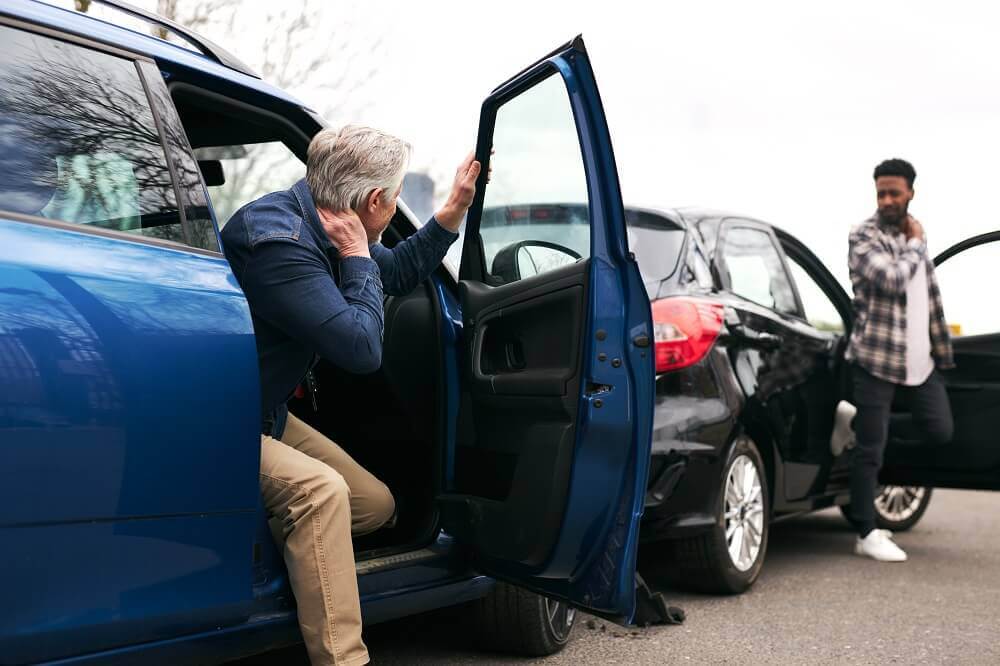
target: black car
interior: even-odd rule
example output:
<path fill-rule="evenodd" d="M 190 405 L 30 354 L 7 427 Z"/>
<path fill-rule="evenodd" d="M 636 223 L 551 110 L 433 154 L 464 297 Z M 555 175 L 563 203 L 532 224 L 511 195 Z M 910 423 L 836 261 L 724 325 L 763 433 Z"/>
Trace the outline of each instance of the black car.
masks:
<path fill-rule="evenodd" d="M 849 504 L 847 452 L 834 456 L 830 443 L 836 404 L 849 396 L 848 368 L 843 356 L 853 317 L 850 299 L 834 277 L 802 242 L 772 225 L 740 215 L 701 209 L 627 209 L 629 239 L 652 305 L 656 362 L 656 398 L 651 461 L 642 530 L 641 559 L 670 562 L 664 569 L 685 587 L 732 594 L 747 589 L 759 575 L 765 556 L 770 523 L 810 511 Z M 937 271 L 947 314 L 960 313 L 975 335 L 961 335 L 961 325 L 952 324 L 957 368 L 944 372 L 955 420 L 953 443 L 937 448 L 891 439 L 880 479 L 886 484 L 875 502 L 879 527 L 901 532 L 917 524 L 929 504 L 932 487 L 1000 489 L 1000 450 L 994 435 L 1000 423 L 1000 322 L 962 282 L 996 267 L 999 231 L 968 239 L 937 256 L 936 264 L 963 253 Z M 527 223 L 539 229 L 532 237 L 551 239 L 518 249 L 514 259 L 510 244 L 495 256 L 493 273 L 538 271 L 587 253 L 586 236 L 572 232 L 586 219 L 586 211 L 571 205 L 531 205 L 484 212 L 483 240 L 501 245 L 513 227 Z M 900 405 L 892 419 L 909 418 Z"/>

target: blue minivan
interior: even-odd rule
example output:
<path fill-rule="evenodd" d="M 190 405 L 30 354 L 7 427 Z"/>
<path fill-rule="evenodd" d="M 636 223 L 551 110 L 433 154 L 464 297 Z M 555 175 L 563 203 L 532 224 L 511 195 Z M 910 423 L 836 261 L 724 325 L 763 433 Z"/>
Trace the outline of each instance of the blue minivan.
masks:
<path fill-rule="evenodd" d="M 301 175 L 307 144 L 325 122 L 300 102 L 263 82 L 227 52 L 170 22 L 118 2 L 104 2 L 132 23 L 102 20 L 30 0 L 0 0 L 0 570 L 6 580 L 0 615 L 0 663 L 217 663 L 299 641 L 288 576 L 258 493 L 260 410 L 257 356 L 248 305 L 220 248 L 218 230 L 234 209 L 269 190 L 287 188 Z M 383 368 L 368 376 L 349 375 L 322 361 L 292 410 L 336 441 L 391 487 L 398 505 L 398 523 L 354 543 L 364 617 L 368 624 L 463 602 L 486 643 L 537 656 L 558 650 L 567 639 L 576 608 L 625 623 L 635 613 L 635 555 L 650 452 L 654 375 L 650 305 L 635 261 L 628 251 L 621 194 L 606 121 L 584 43 L 577 37 L 497 87 L 483 103 L 476 156 L 494 170 L 489 185 L 482 178 L 468 218 L 457 271 L 445 266 L 411 294 L 386 300 Z M 531 201 L 561 201 L 586 210 L 573 230 L 589 250 L 572 253 L 531 233 L 532 225 L 514 224 L 499 244 L 488 236 L 505 230 L 480 223 L 484 209 L 517 211 Z M 402 205 L 383 241 L 389 246 L 413 232 L 420 222 Z"/>

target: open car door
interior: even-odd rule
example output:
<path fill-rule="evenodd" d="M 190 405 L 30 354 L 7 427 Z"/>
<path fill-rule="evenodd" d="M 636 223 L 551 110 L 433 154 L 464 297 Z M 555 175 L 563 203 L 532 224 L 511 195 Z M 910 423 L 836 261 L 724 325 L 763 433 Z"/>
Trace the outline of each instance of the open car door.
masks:
<path fill-rule="evenodd" d="M 583 41 L 578 37 L 497 88 L 483 104 L 476 152 L 483 169 L 467 221 L 459 281 L 463 326 L 461 382 L 454 452 L 445 475 L 442 515 L 443 527 L 473 552 L 480 571 L 618 621 L 629 622 L 634 609 L 635 559 L 650 450 L 654 371 L 650 306 L 637 266 L 628 251 L 623 206 L 606 120 Z"/>
<path fill-rule="evenodd" d="M 934 259 L 946 316 L 951 329 L 956 368 L 942 371 L 954 417 L 954 435 L 951 443 L 940 447 L 919 446 L 890 441 L 880 479 L 889 484 L 1000 490 L 1000 311 L 989 294 L 984 292 L 984 283 L 1000 263 L 1000 230 L 970 238 L 953 246 Z"/>

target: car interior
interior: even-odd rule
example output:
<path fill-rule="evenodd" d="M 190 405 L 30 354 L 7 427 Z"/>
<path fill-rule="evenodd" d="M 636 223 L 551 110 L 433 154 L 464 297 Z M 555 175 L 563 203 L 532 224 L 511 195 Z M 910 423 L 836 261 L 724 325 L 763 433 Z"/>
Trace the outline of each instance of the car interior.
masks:
<path fill-rule="evenodd" d="M 428 543 L 437 521 L 434 499 L 440 482 L 442 456 L 438 448 L 440 373 L 439 306 L 429 281 L 404 297 L 386 296 L 383 365 L 377 372 L 367 375 L 348 374 L 322 359 L 314 369 L 315 407 L 311 396 L 291 399 L 289 406 L 293 413 L 328 436 L 389 487 L 397 502 L 396 524 L 353 540 L 359 561 L 416 548 Z M 272 181 L 242 182 L 255 173 L 225 173 L 226 157 L 246 155 L 248 148 L 265 144 L 281 144 L 286 162 L 302 170 L 309 138 L 287 119 L 290 111 L 283 109 L 281 115 L 184 83 L 174 82 L 169 89 L 211 195 L 238 199 L 216 207 L 219 218 L 271 190 L 291 187 L 296 177 L 275 186 Z M 382 239 L 389 248 L 403 238 L 398 229 L 409 227 L 400 211 Z"/>
<path fill-rule="evenodd" d="M 431 542 L 438 524 L 488 558 L 539 567 L 554 547 L 567 504 L 581 391 L 583 350 L 579 334 L 586 324 L 590 261 L 588 257 L 508 284 L 468 256 L 462 263 L 477 271 L 456 285 L 464 319 L 463 370 L 470 373 L 459 394 L 454 456 L 444 450 L 445 418 L 442 306 L 429 280 L 408 295 L 386 298 L 382 368 L 368 376 L 350 375 L 321 360 L 314 370 L 316 392 L 290 402 L 292 412 L 328 436 L 389 487 L 398 507 L 395 524 L 354 540 L 356 558 L 373 568 L 390 555 L 419 549 Z M 284 146 L 283 162 L 303 166 L 310 136 L 322 126 L 317 118 L 293 104 L 269 110 L 176 79 L 168 86 L 188 138 L 200 162 L 218 217 L 224 218 L 222 199 L 230 211 L 268 192 L 290 187 L 295 178 L 277 184 L 267 173 L 226 173 L 227 157 L 254 154 L 264 144 Z M 382 240 L 390 248 L 413 228 L 400 210 Z M 557 74 L 530 89 L 532 94 L 566 94 Z M 569 105 L 564 102 L 562 119 L 567 136 L 577 137 Z M 564 154 L 583 179 L 579 153 Z M 506 124 L 505 131 L 531 131 L 532 123 Z M 466 254 L 482 258 L 482 247 L 466 246 Z M 259 531 L 258 544 L 266 548 L 266 526 Z M 454 284 L 454 277 L 440 266 L 441 278 Z M 278 555 L 268 548 L 263 568 Z"/>

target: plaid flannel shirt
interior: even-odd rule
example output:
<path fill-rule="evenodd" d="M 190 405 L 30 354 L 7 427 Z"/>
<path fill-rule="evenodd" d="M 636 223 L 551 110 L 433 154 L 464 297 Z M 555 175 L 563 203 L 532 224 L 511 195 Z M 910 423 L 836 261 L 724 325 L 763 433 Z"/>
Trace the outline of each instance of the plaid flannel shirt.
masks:
<path fill-rule="evenodd" d="M 920 262 L 925 262 L 928 288 L 929 324 L 932 355 L 937 368 L 953 367 L 951 343 L 932 261 L 928 257 L 925 242 L 918 239 L 907 239 L 902 232 L 880 224 L 877 215 L 852 228 L 849 239 L 849 270 L 854 293 L 855 320 L 846 356 L 874 376 L 893 383 L 902 384 L 906 376 L 906 289 Z"/>

